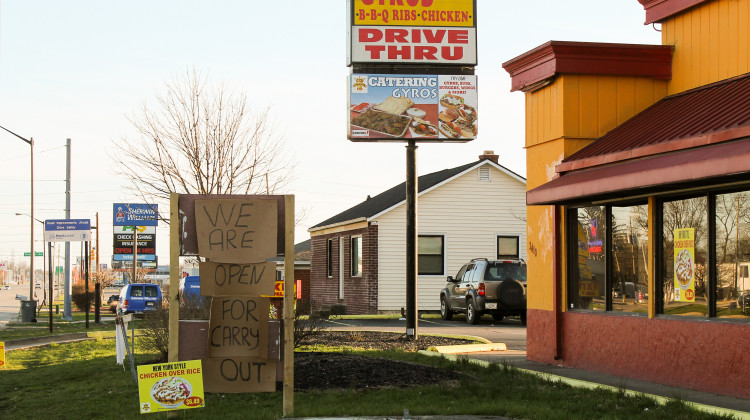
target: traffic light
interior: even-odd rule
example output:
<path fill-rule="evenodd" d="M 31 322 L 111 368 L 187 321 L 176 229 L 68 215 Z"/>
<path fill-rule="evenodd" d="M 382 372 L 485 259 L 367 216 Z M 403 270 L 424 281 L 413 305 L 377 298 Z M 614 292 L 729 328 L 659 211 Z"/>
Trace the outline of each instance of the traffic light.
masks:
<path fill-rule="evenodd" d="M 93 260 L 95 259 L 96 252 L 95 248 L 91 248 L 90 253 L 90 259 Z"/>

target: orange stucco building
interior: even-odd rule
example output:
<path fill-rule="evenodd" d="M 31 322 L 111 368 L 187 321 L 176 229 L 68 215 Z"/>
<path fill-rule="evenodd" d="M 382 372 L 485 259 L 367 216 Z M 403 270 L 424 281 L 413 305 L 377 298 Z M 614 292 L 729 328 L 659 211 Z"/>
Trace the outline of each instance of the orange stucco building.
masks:
<path fill-rule="evenodd" d="M 528 359 L 599 371 L 645 380 L 750 398 L 750 307 L 750 199 L 750 0 L 639 0 L 645 10 L 646 24 L 661 24 L 662 45 L 644 45 L 551 41 L 502 64 L 512 77 L 512 91 L 524 91 L 526 112 L 528 267 Z"/>

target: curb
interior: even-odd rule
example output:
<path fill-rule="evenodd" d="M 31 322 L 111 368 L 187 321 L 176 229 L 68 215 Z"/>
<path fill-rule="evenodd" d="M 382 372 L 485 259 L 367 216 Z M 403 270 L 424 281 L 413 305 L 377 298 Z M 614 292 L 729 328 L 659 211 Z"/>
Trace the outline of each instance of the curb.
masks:
<path fill-rule="evenodd" d="M 437 346 L 429 347 L 426 351 L 436 352 L 442 354 L 471 353 L 474 352 L 507 351 L 506 343 L 487 343 L 485 344 L 453 345 L 443 346 Z"/>
<path fill-rule="evenodd" d="M 566 377 L 532 370 L 514 367 L 517 371 L 533 375 L 551 381 L 556 381 L 564 383 L 574 387 L 592 389 L 606 389 L 617 392 L 622 392 L 623 389 L 608 385 L 576 379 Z M 726 408 L 713 406 L 687 401 L 684 402 L 699 410 L 710 414 L 729 415 L 741 420 L 750 420 L 750 413 Z M 670 401 L 670 398 L 638 391 L 624 389 L 624 394 L 632 396 L 644 396 L 650 398 L 663 405 Z M 444 357 L 453 361 L 466 358 L 466 356 L 445 355 L 430 351 L 422 351 L 417 352 L 421 354 L 434 357 Z M 468 357 L 468 360 L 473 363 L 484 366 L 488 366 L 491 362 Z"/>
<path fill-rule="evenodd" d="M 20 348 L 37 346 L 63 342 L 76 341 L 91 339 L 85 331 L 81 333 L 73 333 L 51 336 L 44 336 L 4 341 L 6 350 L 11 350 Z"/>

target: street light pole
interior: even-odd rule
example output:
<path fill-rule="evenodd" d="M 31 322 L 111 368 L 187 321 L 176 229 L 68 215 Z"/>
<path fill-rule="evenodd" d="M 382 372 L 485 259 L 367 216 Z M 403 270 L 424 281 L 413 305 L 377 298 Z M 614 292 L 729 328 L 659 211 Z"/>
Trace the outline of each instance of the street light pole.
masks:
<path fill-rule="evenodd" d="M 38 222 L 44 226 L 44 222 L 40 220 L 35 218 L 29 214 L 16 212 L 15 215 L 17 216 L 21 216 L 25 215 L 30 217 L 32 221 L 32 226 L 34 220 Z M 44 283 L 44 274 L 46 270 L 44 256 L 43 254 L 43 279 L 42 283 Z M 50 300 L 49 304 L 51 304 L 51 302 L 52 298 L 50 296 Z M 44 243 L 42 247 L 43 249 L 44 252 Z M 42 288 L 45 290 L 45 295 L 46 293 L 46 289 Z M 33 247 L 32 249 L 32 254 L 33 252 Z M 46 296 L 44 300 L 46 301 Z M 33 257 L 32 260 L 33 262 Z"/>
<path fill-rule="evenodd" d="M 29 288 L 30 286 L 29 300 L 33 300 L 34 284 L 34 177 L 33 154 L 33 138 L 27 139 L 1 126 L 0 128 L 27 143 L 30 147 L 30 171 L 31 175 L 30 186 L 30 193 L 31 197 L 30 202 L 30 211 L 31 215 L 30 226 L 30 254 L 31 252 L 30 261 L 30 269 Z"/>

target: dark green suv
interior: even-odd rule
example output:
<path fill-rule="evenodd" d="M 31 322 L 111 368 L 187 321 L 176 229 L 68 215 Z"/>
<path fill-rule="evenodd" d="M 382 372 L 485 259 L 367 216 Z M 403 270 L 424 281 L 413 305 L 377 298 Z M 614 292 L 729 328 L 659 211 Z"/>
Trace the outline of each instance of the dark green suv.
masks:
<path fill-rule="evenodd" d="M 521 259 L 489 260 L 480 258 L 463 265 L 455 277 L 447 276 L 447 286 L 440 291 L 441 317 L 445 320 L 450 320 L 456 312 L 466 313 L 466 321 L 471 324 L 477 324 L 484 313 L 490 313 L 496 321 L 500 321 L 506 316 L 519 316 L 523 325 L 526 325 L 526 263 Z"/>

